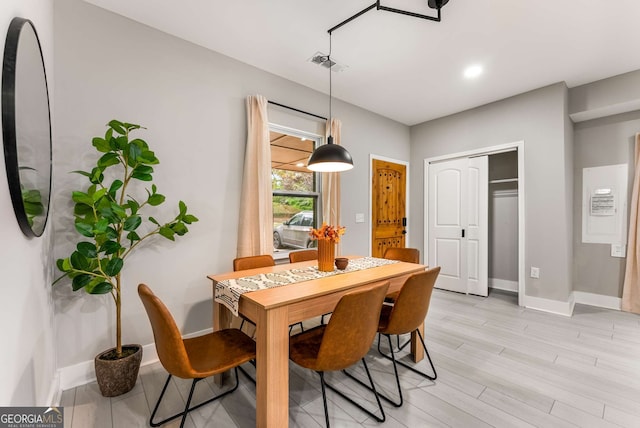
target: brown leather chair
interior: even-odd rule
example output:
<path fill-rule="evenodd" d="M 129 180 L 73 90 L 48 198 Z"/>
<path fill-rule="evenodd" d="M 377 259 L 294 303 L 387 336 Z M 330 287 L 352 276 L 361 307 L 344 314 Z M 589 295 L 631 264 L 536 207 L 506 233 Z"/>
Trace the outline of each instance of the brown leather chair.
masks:
<path fill-rule="evenodd" d="M 428 310 L 432 292 L 441 267 L 437 266 L 424 272 L 417 273 L 410 276 L 403 285 L 394 304 L 390 305 L 383 305 L 379 322 L 378 332 L 387 337 L 391 356 L 383 353 L 380 348 L 380 339 L 378 343 L 378 350 L 382 356 L 393 361 L 394 370 L 399 396 L 399 402 L 395 402 L 381 394 L 380 396 L 397 407 L 402 406 L 403 400 L 397 368 L 397 363 L 428 379 L 433 380 L 437 379 L 437 374 L 420 331 L 419 327 L 424 323 Z M 409 333 L 416 331 L 421 342 L 432 371 L 433 375 L 426 374 L 396 359 L 390 336 Z"/>
<path fill-rule="evenodd" d="M 183 339 L 173 317 L 163 303 L 151 290 L 147 285 L 141 283 L 138 287 L 138 293 L 143 303 L 149 318 L 152 328 L 158 356 L 163 366 L 169 374 L 159 398 L 150 417 L 150 426 L 156 427 L 182 416 L 180 427 L 184 425 L 188 412 L 233 392 L 238 386 L 238 366 L 255 359 L 255 342 L 238 329 L 227 329 L 214 332 L 194 338 Z M 168 386 L 172 376 L 193 380 L 184 411 L 167 418 L 159 422 L 153 420 Z M 235 372 L 236 381 L 234 387 L 194 407 L 190 407 L 192 397 L 197 382 L 207 377 L 225 372 L 233 368 Z"/>
<path fill-rule="evenodd" d="M 236 258 L 233 261 L 233 271 L 239 271 L 265 267 L 275 266 L 275 261 L 271 255 L 258 255 L 256 256 L 251 256 Z M 249 320 L 243 317 L 240 327 L 242 331 L 245 321 L 251 323 L 255 328 L 255 324 Z M 304 331 L 302 321 L 290 326 L 290 333 L 294 325 L 299 325 L 302 331 Z"/>
<path fill-rule="evenodd" d="M 414 248 L 404 248 L 388 247 L 384 253 L 383 258 L 387 259 L 419 264 L 420 254 L 419 250 Z M 385 301 L 390 303 L 394 302 L 398 295 L 398 291 L 389 293 L 385 298 Z"/>
<path fill-rule="evenodd" d="M 345 294 L 338 303 L 328 324 L 319 326 L 294 336 L 290 337 L 290 359 L 301 366 L 319 372 L 323 398 L 326 426 L 330 426 L 327 406 L 325 386 L 355 405 L 380 422 L 385 421 L 385 415 L 364 357 L 368 352 L 375 337 L 384 296 L 388 288 L 388 282 L 362 290 L 358 290 Z M 341 391 L 325 382 L 324 371 L 332 371 L 343 370 L 358 362 L 362 361 L 371 386 L 366 386 L 374 392 L 381 416 L 377 415 L 355 402 Z"/>
<path fill-rule="evenodd" d="M 314 260 L 318 259 L 318 249 L 309 249 L 307 250 L 303 250 L 291 252 L 289 254 L 289 259 L 290 263 L 293 263 Z"/>
<path fill-rule="evenodd" d="M 263 267 L 275 266 L 275 261 L 271 255 L 259 255 L 255 256 L 241 257 L 233 260 L 233 270 L 238 271 L 251 269 Z"/>

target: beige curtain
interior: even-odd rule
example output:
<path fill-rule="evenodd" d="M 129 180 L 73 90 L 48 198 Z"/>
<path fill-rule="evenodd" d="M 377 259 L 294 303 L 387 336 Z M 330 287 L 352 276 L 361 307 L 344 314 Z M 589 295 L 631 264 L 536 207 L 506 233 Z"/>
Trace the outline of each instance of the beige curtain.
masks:
<path fill-rule="evenodd" d="M 256 95 L 247 97 L 246 103 L 247 113 L 247 138 L 241 196 L 237 251 L 237 257 L 244 257 L 248 256 L 273 253 L 273 227 L 272 204 L 271 162 L 269 131 L 267 115 L 268 100 L 264 96 Z"/>
<path fill-rule="evenodd" d="M 328 224 L 336 226 L 340 224 L 340 173 L 335 172 L 329 173 L 322 173 L 322 193 L 323 221 Z M 341 121 L 337 119 L 333 118 L 330 123 L 327 123 L 326 136 L 332 135 L 334 143 L 339 145 L 341 140 Z"/>
<path fill-rule="evenodd" d="M 640 202 L 640 133 L 636 134 L 635 149 L 635 166 L 633 188 L 628 232 L 626 267 L 622 299 L 622 310 L 640 314 L 640 240 L 638 240 L 638 229 Z"/>

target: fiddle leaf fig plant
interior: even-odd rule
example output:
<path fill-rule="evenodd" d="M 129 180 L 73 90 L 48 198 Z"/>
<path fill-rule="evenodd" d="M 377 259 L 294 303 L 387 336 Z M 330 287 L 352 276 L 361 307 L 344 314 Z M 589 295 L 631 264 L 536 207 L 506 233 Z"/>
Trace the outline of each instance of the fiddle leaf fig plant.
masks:
<path fill-rule="evenodd" d="M 188 225 L 198 221 L 194 215 L 188 213 L 186 203 L 179 201 L 178 214 L 168 222 L 161 222 L 152 217 L 143 217 L 142 212 L 149 207 L 157 207 L 165 202 L 165 196 L 159 193 L 154 183 L 144 192 L 137 191 L 141 196 L 132 196 L 140 186 L 139 182 L 152 183 L 154 166 L 160 162 L 144 140 L 137 138 L 131 139 L 129 134 L 142 128 L 138 125 L 113 120 L 108 123 L 108 129 L 103 137 L 95 137 L 92 142 L 93 146 L 101 155 L 91 171 L 72 171 L 88 178 L 89 184 L 85 190 L 71 192 L 74 203 L 75 229 L 81 236 L 69 258 L 57 259 L 57 268 L 64 274 L 53 283 L 69 277 L 73 291 L 83 290 L 90 294 L 111 294 L 115 303 L 116 315 L 116 358 L 122 358 L 121 310 L 122 306 L 122 272 L 126 259 L 144 241 L 157 234 L 172 241 L 188 232 Z"/>

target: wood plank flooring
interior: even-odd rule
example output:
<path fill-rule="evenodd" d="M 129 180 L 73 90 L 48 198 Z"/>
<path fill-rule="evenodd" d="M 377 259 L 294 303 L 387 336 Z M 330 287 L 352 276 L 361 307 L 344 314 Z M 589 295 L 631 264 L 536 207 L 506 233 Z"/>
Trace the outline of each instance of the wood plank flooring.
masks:
<path fill-rule="evenodd" d="M 384 424 L 375 421 L 328 390 L 330 419 L 333 427 L 365 427 L 382 425 L 392 427 L 640 427 L 640 316 L 628 313 L 578 305 L 571 318 L 525 309 L 517 306 L 517 295 L 496 290 L 486 298 L 435 290 L 424 331 L 428 348 L 438 373 L 438 380 L 432 382 L 399 367 L 405 402 L 399 409 L 383 402 L 388 419 Z M 125 395 L 111 399 L 102 397 L 95 383 L 64 391 L 61 405 L 65 407 L 65 428 L 97 428 L 145 427 L 166 378 L 166 373 L 160 363 L 142 367 L 136 387 Z M 255 427 L 255 386 L 241 375 L 240 387 L 232 394 L 190 413 L 186 427 Z M 324 415 L 318 375 L 290 363 L 290 427 L 324 427 Z M 374 345 L 367 359 L 378 388 L 388 395 L 396 394 L 391 363 L 378 355 Z M 173 378 L 158 417 L 182 411 L 191 382 Z M 372 409 L 377 409 L 371 394 L 339 373 L 331 373 L 328 379 Z M 198 383 L 194 400 L 201 401 L 219 390 L 211 380 Z M 361 367 L 354 367 L 352 372 L 363 377 Z M 178 427 L 179 420 L 164 426 Z M 421 361 L 419 368 L 427 370 L 427 364 Z"/>

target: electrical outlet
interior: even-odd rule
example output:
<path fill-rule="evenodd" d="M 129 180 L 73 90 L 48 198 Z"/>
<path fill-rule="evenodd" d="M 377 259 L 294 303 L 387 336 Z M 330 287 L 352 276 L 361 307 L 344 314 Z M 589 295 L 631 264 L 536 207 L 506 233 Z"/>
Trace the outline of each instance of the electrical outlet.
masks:
<path fill-rule="evenodd" d="M 540 269 L 537 267 L 531 267 L 530 277 L 538 279 L 540 274 Z"/>
<path fill-rule="evenodd" d="M 611 247 L 611 256 L 614 257 L 624 258 L 626 253 L 626 245 L 622 244 L 612 244 Z"/>

